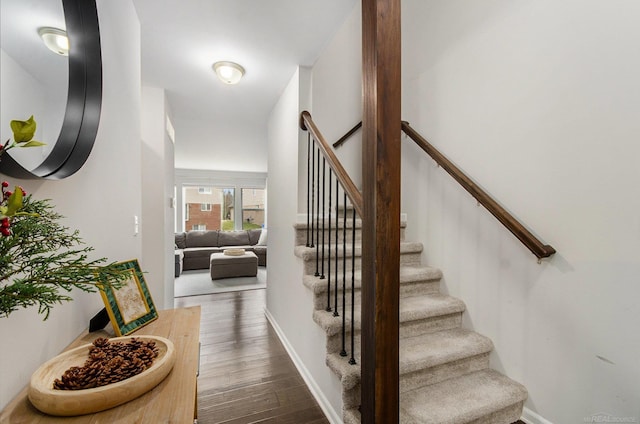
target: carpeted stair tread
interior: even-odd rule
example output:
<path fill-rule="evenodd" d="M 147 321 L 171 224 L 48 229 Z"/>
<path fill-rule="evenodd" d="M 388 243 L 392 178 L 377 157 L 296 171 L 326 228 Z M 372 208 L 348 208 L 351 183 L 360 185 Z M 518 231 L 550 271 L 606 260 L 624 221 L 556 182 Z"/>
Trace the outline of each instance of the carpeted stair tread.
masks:
<path fill-rule="evenodd" d="M 400 304 L 400 325 L 411 322 L 430 318 L 458 313 L 462 313 L 465 309 L 464 303 L 458 299 L 446 295 L 438 294 L 430 294 L 426 295 L 403 298 Z M 313 313 L 313 320 L 324 329 L 327 335 L 334 335 L 341 331 L 342 321 L 342 316 L 335 317 L 332 313 L 321 310 L 315 310 Z M 360 305 L 356 304 L 354 308 L 354 327 L 357 331 L 361 328 L 360 317 Z M 350 328 L 351 323 L 350 314 L 347 314 L 346 321 L 347 328 Z"/>
<path fill-rule="evenodd" d="M 508 378 L 493 370 L 487 369 L 404 393 L 401 397 L 401 415 L 405 424 L 465 424 L 497 412 L 526 400 L 528 391 L 520 384 Z M 511 424 L 496 422 L 492 424 Z"/>
<path fill-rule="evenodd" d="M 488 353 L 493 350 L 493 343 L 486 337 L 474 332 L 460 328 L 458 328 L 402 339 L 400 341 L 400 373 L 405 374 L 459 360 L 472 356 Z"/>
<path fill-rule="evenodd" d="M 408 338 L 400 339 L 400 375 L 407 374 L 471 357 L 489 353 L 494 348 L 491 340 L 477 333 L 465 329 L 457 328 Z M 348 363 L 350 356 L 343 357 L 338 353 L 328 353 L 326 361 L 327 365 L 334 371 L 341 380 L 344 390 L 348 390 L 354 387 L 360 380 L 360 345 L 356 344 L 354 357 L 357 363 L 352 365 Z M 349 339 L 347 338 L 347 349 L 349 349 Z"/>
<path fill-rule="evenodd" d="M 440 280 L 442 276 L 441 270 L 432 267 L 420 266 L 401 266 L 400 271 L 400 285 L 405 284 L 423 281 L 427 281 Z M 315 294 L 327 293 L 327 278 L 321 279 L 312 275 L 305 275 L 303 278 L 303 284 Z M 354 288 L 361 289 L 361 270 L 355 270 Z M 339 268 L 339 288 L 341 291 L 342 285 L 342 272 Z M 335 283 L 333 271 L 332 269 L 331 282 L 331 289 L 333 292 Z M 350 290 L 350 278 L 347 284 L 347 289 Z"/>
<path fill-rule="evenodd" d="M 401 326 L 403 322 L 429 318 L 463 312 L 465 309 L 465 304 L 460 300 L 456 298 L 441 294 L 432 294 L 428 295 L 409 297 L 401 299 L 400 306 L 400 318 Z"/>
<path fill-rule="evenodd" d="M 295 256 L 301 258 L 305 261 L 316 261 L 316 248 L 308 247 L 301 245 L 294 247 Z M 400 244 L 400 254 L 421 253 L 423 249 L 422 243 L 416 242 L 410 242 L 402 241 Z M 348 243 L 346 246 L 347 258 L 351 258 L 352 253 L 352 245 Z M 357 258 L 361 256 L 361 248 L 359 244 L 356 244 L 355 257 Z M 338 250 L 339 257 L 342 257 L 342 243 L 339 243 Z M 335 259 L 335 246 L 331 245 L 332 247 L 331 253 L 332 259 Z M 324 251 L 327 258 L 328 256 L 328 248 Z"/>

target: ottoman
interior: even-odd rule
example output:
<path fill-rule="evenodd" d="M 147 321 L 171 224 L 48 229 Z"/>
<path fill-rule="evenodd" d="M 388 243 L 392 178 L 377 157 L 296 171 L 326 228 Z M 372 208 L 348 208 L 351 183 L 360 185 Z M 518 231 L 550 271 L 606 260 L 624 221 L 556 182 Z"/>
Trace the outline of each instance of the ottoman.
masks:
<path fill-rule="evenodd" d="M 230 256 L 223 253 L 212 253 L 210 257 L 210 272 L 212 280 L 233 277 L 241 277 L 245 276 L 250 277 L 257 275 L 258 257 L 252 252 L 246 252 L 241 256 Z"/>

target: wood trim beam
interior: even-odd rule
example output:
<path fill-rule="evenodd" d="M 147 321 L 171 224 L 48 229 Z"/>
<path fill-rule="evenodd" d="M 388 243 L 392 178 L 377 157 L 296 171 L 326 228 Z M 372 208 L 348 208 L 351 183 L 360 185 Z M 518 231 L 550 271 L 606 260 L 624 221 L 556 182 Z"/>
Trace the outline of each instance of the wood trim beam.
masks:
<path fill-rule="evenodd" d="M 363 81 L 363 193 L 362 314 L 362 393 L 361 404 L 362 422 L 369 424 L 389 424 L 398 423 L 399 417 L 399 269 L 400 247 L 400 188 L 401 80 L 400 0 L 362 0 Z"/>

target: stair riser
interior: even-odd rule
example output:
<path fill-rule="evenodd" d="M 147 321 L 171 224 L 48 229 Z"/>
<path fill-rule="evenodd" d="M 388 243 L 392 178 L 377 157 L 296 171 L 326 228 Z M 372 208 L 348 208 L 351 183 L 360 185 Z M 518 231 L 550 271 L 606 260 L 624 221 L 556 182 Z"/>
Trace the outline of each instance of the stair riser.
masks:
<path fill-rule="evenodd" d="M 336 235 L 335 226 L 333 226 L 330 234 L 327 227 L 326 229 L 325 227 L 324 236 L 325 245 L 330 243 L 335 246 L 335 239 Z M 306 245 L 307 239 L 306 229 L 301 230 L 297 228 L 296 233 L 296 245 Z M 322 229 L 318 230 L 314 228 L 313 240 L 315 245 L 318 241 L 322 245 L 322 239 L 323 233 Z M 341 244 L 345 237 L 341 226 L 338 232 L 338 244 Z M 362 239 L 362 234 L 360 229 L 356 227 L 356 242 L 360 242 Z M 351 228 L 347 229 L 346 239 L 349 244 L 352 239 Z M 309 240 L 311 243 L 311 233 L 309 236 Z M 335 223 L 331 224 L 335 225 Z"/>
<path fill-rule="evenodd" d="M 325 223 L 324 236 L 325 243 L 335 244 L 336 231 L 335 222 L 332 222 L 332 228 L 330 234 L 328 228 L 328 222 L 326 225 Z M 296 245 L 307 245 L 307 228 L 296 229 Z M 317 241 L 322 242 L 323 231 L 321 227 L 319 231 L 314 225 L 314 231 L 313 240 L 315 245 Z M 344 234 L 341 220 L 338 230 L 338 243 L 341 244 L 345 237 Z M 362 234 L 361 230 L 357 225 L 355 235 L 356 242 L 361 242 L 362 238 Z M 346 233 L 346 240 L 351 243 L 352 235 L 350 224 L 348 225 Z M 405 241 L 405 228 L 400 228 L 400 240 Z M 311 233 L 309 233 L 309 242 L 311 242 Z"/>
<path fill-rule="evenodd" d="M 399 333 L 401 339 L 441 331 L 460 327 L 462 320 L 462 313 L 456 313 L 447 315 L 434 317 L 426 319 L 401 323 Z M 328 335 L 327 338 L 326 348 L 328 353 L 340 352 L 342 344 L 341 332 L 339 330 L 336 334 Z M 355 332 L 356 336 L 355 339 L 356 351 L 359 351 L 360 339 L 360 329 L 356 327 Z M 350 325 L 347 321 L 346 336 L 347 343 L 350 344 Z"/>
<path fill-rule="evenodd" d="M 489 353 L 484 354 L 452 362 L 429 368 L 408 374 L 404 374 L 400 376 L 400 394 L 405 392 L 449 379 L 459 377 L 474 372 L 489 368 Z M 356 383 L 352 388 L 343 391 L 343 404 L 345 409 L 356 408 L 360 403 L 360 399 L 361 387 L 360 383 Z"/>
<path fill-rule="evenodd" d="M 456 361 L 443 364 L 433 367 L 427 368 L 408 374 L 401 375 L 400 382 L 400 393 L 402 393 L 422 387 L 440 382 L 450 378 L 459 377 L 469 373 L 486 369 L 489 367 L 489 353 L 485 353 Z"/>
<path fill-rule="evenodd" d="M 361 417 L 359 411 L 356 409 L 357 407 L 348 408 L 343 406 L 343 423 L 346 424 L 361 424 Z"/>
<path fill-rule="evenodd" d="M 325 254 L 325 261 L 323 262 L 320 257 L 317 266 L 315 259 L 304 262 L 304 266 L 303 270 L 306 275 L 315 275 L 316 269 L 317 267 L 318 272 L 322 274 L 323 268 L 322 266 L 324 262 L 324 272 L 326 277 L 329 271 L 328 261 Z M 338 273 L 339 281 L 342 282 L 343 264 L 344 260 L 340 259 L 338 260 L 332 259 L 331 264 L 331 279 L 334 280 L 336 267 L 338 267 Z M 350 273 L 352 269 L 359 270 L 361 269 L 361 262 L 359 257 L 355 258 L 354 268 L 352 265 L 351 258 L 347 256 L 346 265 L 347 280 L 349 285 L 351 277 Z"/>
<path fill-rule="evenodd" d="M 342 398 L 343 404 L 343 409 L 347 409 L 358 408 L 361 403 L 361 385 L 359 382 L 356 386 L 351 389 L 347 390 L 343 390 Z"/>
<path fill-rule="evenodd" d="M 342 337 L 340 332 L 339 334 L 327 337 L 326 349 L 328 354 L 340 352 L 342 349 Z M 355 337 L 354 344 L 357 353 L 360 349 L 360 330 L 355 331 L 356 336 Z M 350 331 L 346 331 L 345 338 L 346 348 L 350 351 Z"/>
<path fill-rule="evenodd" d="M 484 417 L 459 424 L 509 424 L 517 422 L 520 418 L 524 404 L 524 402 L 518 402 L 508 407 Z M 358 387 L 351 390 L 347 393 L 343 394 L 343 416 L 344 424 L 360 424 L 361 420 L 360 415 L 357 409 L 360 405 L 360 388 L 358 384 Z"/>
<path fill-rule="evenodd" d="M 317 310 L 326 310 L 327 304 L 327 293 L 322 293 L 322 294 L 314 296 L 314 308 Z M 346 293 L 345 304 L 345 308 L 350 314 L 351 300 L 351 291 L 349 288 Z M 338 311 L 341 315 L 343 310 L 342 290 L 338 290 Z M 355 298 L 355 305 L 361 305 L 361 296 L 360 289 L 356 289 L 354 294 Z M 332 286 L 330 304 L 331 310 L 334 311 L 335 301 L 335 293 Z"/>
<path fill-rule="evenodd" d="M 410 252 L 408 253 L 402 253 L 400 257 L 400 264 L 410 266 L 419 266 L 421 263 L 421 253 L 417 252 Z M 337 262 L 340 282 L 342 278 L 343 259 L 341 253 L 336 263 L 335 255 L 332 253 L 331 265 L 332 279 L 335 274 L 335 268 Z M 304 273 L 307 275 L 314 275 L 316 270 L 316 264 L 315 255 L 304 262 Z M 361 270 L 361 261 L 358 250 L 355 260 L 355 270 Z M 325 251 L 324 269 L 325 277 L 329 270 L 328 263 L 328 252 Z M 322 253 L 320 251 L 318 263 L 318 272 L 322 273 Z M 348 272 L 352 269 L 351 258 L 349 253 L 346 259 Z M 349 280 L 350 283 L 350 276 L 348 276 Z"/>
<path fill-rule="evenodd" d="M 460 327 L 462 322 L 462 312 L 446 315 L 433 317 L 421 320 L 419 320 L 402 323 L 400 327 L 400 338 L 412 337 L 416 336 Z"/>
<path fill-rule="evenodd" d="M 465 424 L 509 424 L 514 423 L 520 419 L 523 410 L 524 402 L 518 402 L 508 407 L 481 418 L 464 423 Z"/>
<path fill-rule="evenodd" d="M 401 298 L 421 295 L 434 294 L 438 294 L 440 285 L 439 281 L 418 281 L 420 282 L 402 283 L 400 287 L 400 294 Z M 327 291 L 314 294 L 314 308 L 317 310 L 325 310 L 327 301 Z M 348 280 L 346 291 L 346 304 L 350 306 L 351 302 L 351 282 Z M 338 297 L 338 304 L 341 308 L 342 302 L 342 296 L 343 292 L 342 287 L 342 279 L 340 274 L 339 282 Z M 331 288 L 331 307 L 333 308 L 334 304 L 335 290 L 335 285 L 333 276 L 332 275 Z M 361 288 L 355 288 L 355 304 L 358 305 L 361 303 Z M 325 285 L 327 280 L 325 279 Z"/>

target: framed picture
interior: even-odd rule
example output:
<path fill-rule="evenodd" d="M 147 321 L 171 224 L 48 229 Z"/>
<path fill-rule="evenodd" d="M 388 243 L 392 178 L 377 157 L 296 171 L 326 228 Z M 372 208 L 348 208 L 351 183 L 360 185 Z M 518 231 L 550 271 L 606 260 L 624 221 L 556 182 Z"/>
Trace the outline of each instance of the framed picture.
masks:
<path fill-rule="evenodd" d="M 158 318 L 158 314 L 148 289 L 137 259 L 127 261 L 116 264 L 130 273 L 122 286 L 117 289 L 107 287 L 100 291 L 106 309 L 115 332 L 117 336 L 122 336 L 127 335 Z"/>

